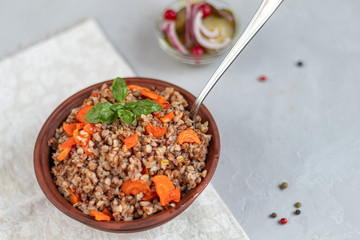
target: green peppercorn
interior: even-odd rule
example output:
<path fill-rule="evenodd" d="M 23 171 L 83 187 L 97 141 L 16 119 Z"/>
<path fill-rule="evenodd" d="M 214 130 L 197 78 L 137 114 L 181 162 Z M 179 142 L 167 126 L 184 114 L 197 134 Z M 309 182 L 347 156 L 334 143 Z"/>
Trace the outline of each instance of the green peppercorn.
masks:
<path fill-rule="evenodd" d="M 297 215 L 300 215 L 301 213 L 302 212 L 298 209 L 294 212 L 296 216 Z"/>
<path fill-rule="evenodd" d="M 281 190 L 282 190 L 288 187 L 288 183 L 286 182 L 282 182 L 280 186 L 279 186 Z"/>
<path fill-rule="evenodd" d="M 272 218 L 276 218 L 277 216 L 278 215 L 274 212 L 269 216 Z"/>
<path fill-rule="evenodd" d="M 297 208 L 299 208 L 303 205 L 299 202 L 297 202 L 293 205 Z"/>

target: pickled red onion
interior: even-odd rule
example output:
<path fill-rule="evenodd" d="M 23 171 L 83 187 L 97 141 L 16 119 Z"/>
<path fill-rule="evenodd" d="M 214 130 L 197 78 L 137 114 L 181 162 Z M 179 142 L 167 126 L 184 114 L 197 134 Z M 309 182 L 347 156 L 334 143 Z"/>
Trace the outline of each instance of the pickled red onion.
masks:
<path fill-rule="evenodd" d="M 200 23 L 200 27 L 199 25 L 200 30 L 204 35 L 205 37 L 210 38 L 215 38 L 219 36 L 220 34 L 220 33 L 219 29 L 215 28 L 217 29 L 211 30 L 207 29 L 202 23 L 201 21 Z"/>
<path fill-rule="evenodd" d="M 191 7 L 191 0 L 187 0 L 186 5 L 186 14 L 185 31 L 185 46 L 188 48 L 190 48 L 191 44 L 191 24 L 192 20 Z"/>
<path fill-rule="evenodd" d="M 194 4 L 192 7 L 191 15 L 191 19 L 190 26 L 188 30 L 190 35 L 190 38 L 193 44 L 195 45 L 199 45 L 199 43 L 197 42 L 193 32 L 193 28 L 194 20 L 195 16 L 199 9 L 202 4 L 205 4 L 202 2 L 201 2 Z"/>
<path fill-rule="evenodd" d="M 211 42 L 206 39 L 202 34 L 201 31 L 202 27 L 204 28 L 206 27 L 202 26 L 202 19 L 203 13 L 202 11 L 198 11 L 195 15 L 195 16 L 193 20 L 193 26 L 192 30 L 197 43 L 201 46 L 205 48 L 215 50 L 219 50 L 227 46 L 231 41 L 231 40 L 229 37 L 224 40 L 223 42 L 219 43 Z"/>
<path fill-rule="evenodd" d="M 176 32 L 175 27 L 175 21 L 167 21 L 167 25 L 166 30 L 165 30 L 170 41 L 174 47 L 175 48 L 180 52 L 184 54 L 188 54 L 189 53 L 188 51 L 183 45 L 179 39 Z"/>

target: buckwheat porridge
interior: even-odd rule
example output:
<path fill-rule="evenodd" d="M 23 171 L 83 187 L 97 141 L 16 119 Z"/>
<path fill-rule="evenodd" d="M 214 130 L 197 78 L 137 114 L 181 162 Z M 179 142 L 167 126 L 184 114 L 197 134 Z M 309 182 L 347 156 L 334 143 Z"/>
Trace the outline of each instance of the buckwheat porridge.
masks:
<path fill-rule="evenodd" d="M 180 93 L 171 88 L 163 90 L 153 90 L 137 85 L 126 85 L 124 79 L 116 78 L 111 86 L 103 85 L 100 89 L 94 90 L 88 98 L 84 100 L 83 105 L 73 109 L 62 126 L 57 129 L 53 138 L 49 140 L 49 145 L 54 150 L 52 154 L 54 165 L 51 169 L 56 186 L 65 198 L 75 207 L 99 221 L 128 221 L 149 216 L 175 205 L 190 190 L 196 187 L 206 175 L 205 162 L 211 135 L 207 135 L 208 127 L 208 122 L 202 122 L 200 117 L 196 116 L 196 129 L 193 128 L 187 107 L 188 103 Z"/>

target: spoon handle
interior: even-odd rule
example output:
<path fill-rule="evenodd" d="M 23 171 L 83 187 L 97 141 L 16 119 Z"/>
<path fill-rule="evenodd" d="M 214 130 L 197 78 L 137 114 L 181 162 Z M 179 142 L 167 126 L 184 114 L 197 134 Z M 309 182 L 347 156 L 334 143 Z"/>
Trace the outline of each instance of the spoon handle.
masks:
<path fill-rule="evenodd" d="M 198 112 L 200 106 L 208 94 L 217 82 L 243 49 L 270 17 L 282 2 L 284 0 L 263 0 L 258 10 L 245 30 L 217 69 L 201 92 L 198 96 L 196 100 L 191 109 L 190 113 L 195 123 L 195 118 Z"/>

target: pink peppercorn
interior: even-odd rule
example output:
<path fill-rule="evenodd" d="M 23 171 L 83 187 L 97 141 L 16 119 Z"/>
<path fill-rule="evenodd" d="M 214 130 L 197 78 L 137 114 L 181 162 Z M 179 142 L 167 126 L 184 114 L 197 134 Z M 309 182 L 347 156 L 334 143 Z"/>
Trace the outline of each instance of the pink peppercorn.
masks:
<path fill-rule="evenodd" d="M 286 218 L 281 218 L 279 222 L 281 223 L 279 224 L 286 224 L 288 222 Z"/>
<path fill-rule="evenodd" d="M 263 82 L 267 80 L 267 77 L 263 75 L 259 77 L 259 81 L 262 81 Z"/>

